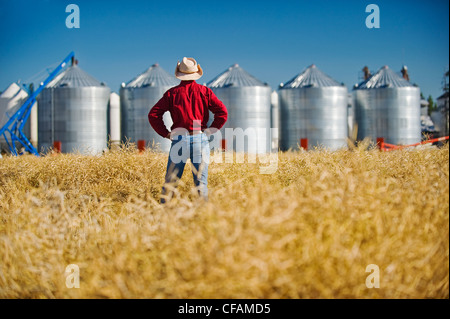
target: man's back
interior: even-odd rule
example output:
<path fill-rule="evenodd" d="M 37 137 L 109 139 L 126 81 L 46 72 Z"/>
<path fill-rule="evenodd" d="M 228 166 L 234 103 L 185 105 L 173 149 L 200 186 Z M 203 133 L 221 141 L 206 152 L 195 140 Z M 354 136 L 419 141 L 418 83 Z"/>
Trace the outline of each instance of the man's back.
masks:
<path fill-rule="evenodd" d="M 182 81 L 179 85 L 168 90 L 163 96 L 155 105 L 151 110 L 148 116 L 151 125 L 161 136 L 166 137 L 168 133 L 161 119 L 161 115 L 166 111 L 170 112 L 173 122 L 171 130 L 178 128 L 183 128 L 189 131 L 200 130 L 206 129 L 209 118 L 209 110 L 214 114 L 214 120 L 211 127 L 220 129 L 227 120 L 227 112 L 226 108 L 223 104 L 215 95 L 210 88 L 199 84 L 193 81 Z"/>

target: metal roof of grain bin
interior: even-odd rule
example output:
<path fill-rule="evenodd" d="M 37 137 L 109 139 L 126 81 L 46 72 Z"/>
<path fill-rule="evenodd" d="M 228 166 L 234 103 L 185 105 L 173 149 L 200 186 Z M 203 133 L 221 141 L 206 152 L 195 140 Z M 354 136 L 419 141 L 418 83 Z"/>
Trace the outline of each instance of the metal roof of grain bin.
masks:
<path fill-rule="evenodd" d="M 259 80 L 241 68 L 238 64 L 234 64 L 207 84 L 225 105 L 228 111 L 228 119 L 221 131 L 223 139 L 226 139 L 227 149 L 238 152 L 259 153 L 267 153 L 271 151 L 272 137 L 270 128 L 271 124 L 271 88 L 265 83 Z M 247 146 L 242 140 L 232 136 L 225 136 L 226 128 L 234 129 L 235 134 L 240 127 L 245 132 L 249 133 Z M 210 113 L 211 122 L 213 117 L 212 113 Z"/>
<path fill-rule="evenodd" d="M 343 85 L 331 78 L 320 70 L 313 64 L 304 70 L 304 71 L 297 75 L 282 86 L 282 88 L 295 88 L 316 87 L 326 87 L 341 86 Z"/>
<path fill-rule="evenodd" d="M 211 88 L 223 88 L 232 86 L 237 87 L 267 86 L 267 85 L 250 74 L 243 69 L 237 64 L 234 64 L 207 84 Z"/>
<path fill-rule="evenodd" d="M 53 147 L 53 141 L 61 141 L 63 153 L 76 151 L 93 154 L 98 153 L 107 148 L 107 107 L 111 89 L 81 69 L 75 62 L 46 86 L 38 98 L 38 144 L 41 151 Z"/>
<path fill-rule="evenodd" d="M 348 126 L 347 122 L 348 94 L 345 86 L 326 75 L 313 64 L 297 75 L 279 88 L 280 127 L 281 139 L 281 147 L 284 151 L 290 148 L 296 149 L 302 138 L 307 138 L 310 146 L 320 146 L 331 150 L 335 150 L 347 146 Z"/>
<path fill-rule="evenodd" d="M 170 150 L 170 141 L 158 135 L 149 124 L 148 119 L 148 114 L 150 110 L 158 101 L 168 89 L 179 84 L 180 81 L 173 76 L 169 74 L 157 64 L 154 64 L 141 74 L 140 74 L 130 81 L 120 89 L 121 108 L 122 138 L 123 141 L 128 140 L 135 143 L 139 140 L 145 140 L 150 146 L 158 144 L 161 150 L 167 152 Z M 173 123 L 169 112 L 166 112 L 163 117 L 164 123 L 169 130 Z"/>
<path fill-rule="evenodd" d="M 370 138 L 373 142 L 379 137 L 383 137 L 387 143 L 396 144 L 411 144 L 420 142 L 421 138 L 420 105 L 420 89 L 393 71 L 387 66 L 383 66 L 379 71 L 354 88 L 353 94 L 355 109 L 355 116 L 358 127 L 358 139 Z"/>

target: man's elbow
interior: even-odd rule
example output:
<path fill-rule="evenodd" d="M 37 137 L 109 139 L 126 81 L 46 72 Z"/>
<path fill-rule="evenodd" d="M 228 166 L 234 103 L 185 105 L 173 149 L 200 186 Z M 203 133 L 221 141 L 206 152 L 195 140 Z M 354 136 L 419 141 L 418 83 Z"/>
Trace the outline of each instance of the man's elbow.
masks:
<path fill-rule="evenodd" d="M 228 113 L 227 109 L 224 109 L 224 113 L 223 116 L 224 122 L 226 122 L 228 118 Z"/>
<path fill-rule="evenodd" d="M 148 120 L 151 125 L 153 119 L 154 119 L 152 112 L 150 111 L 148 114 Z"/>

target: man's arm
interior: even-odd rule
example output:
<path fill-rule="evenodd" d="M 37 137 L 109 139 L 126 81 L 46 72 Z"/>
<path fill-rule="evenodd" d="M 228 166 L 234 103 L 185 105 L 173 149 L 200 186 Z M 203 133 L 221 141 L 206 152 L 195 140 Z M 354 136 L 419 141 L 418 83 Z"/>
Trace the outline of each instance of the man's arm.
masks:
<path fill-rule="evenodd" d="M 149 123 L 157 133 L 161 136 L 165 138 L 170 138 L 170 133 L 167 129 L 164 123 L 163 118 L 164 113 L 169 110 L 169 102 L 168 93 L 166 92 L 160 100 L 153 106 L 148 115 Z"/>
<path fill-rule="evenodd" d="M 219 130 L 224 125 L 227 120 L 228 114 L 228 112 L 225 105 L 219 100 L 213 92 L 212 90 L 209 90 L 210 94 L 209 103 L 209 109 L 214 115 L 214 119 L 210 127 L 211 129 L 215 129 Z"/>

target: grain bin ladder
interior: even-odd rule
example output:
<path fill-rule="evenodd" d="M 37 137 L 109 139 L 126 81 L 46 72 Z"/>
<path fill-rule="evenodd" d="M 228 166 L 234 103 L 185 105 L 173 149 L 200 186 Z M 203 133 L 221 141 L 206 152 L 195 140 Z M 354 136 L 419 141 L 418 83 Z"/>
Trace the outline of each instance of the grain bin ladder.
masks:
<path fill-rule="evenodd" d="M 36 98 L 49 82 L 53 80 L 58 74 L 69 62 L 74 56 L 74 52 L 71 52 L 50 74 L 40 85 L 38 89 L 31 94 L 31 95 L 16 112 L 15 112 L 4 126 L 0 128 L 0 136 L 4 136 L 10 150 L 13 155 L 22 155 L 22 153 L 18 153 L 16 149 L 16 142 L 20 143 L 25 149 L 27 151 L 39 157 L 38 151 L 30 142 L 25 135 L 23 131 L 24 126 L 30 114 L 32 108 L 36 101 Z M 11 136 L 8 139 L 7 133 Z"/>

